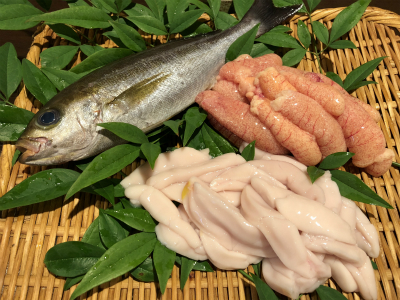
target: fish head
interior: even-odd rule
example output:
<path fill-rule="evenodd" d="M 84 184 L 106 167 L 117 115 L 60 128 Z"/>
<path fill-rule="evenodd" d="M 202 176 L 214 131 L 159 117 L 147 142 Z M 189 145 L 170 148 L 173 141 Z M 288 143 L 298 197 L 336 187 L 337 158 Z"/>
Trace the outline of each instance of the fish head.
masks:
<path fill-rule="evenodd" d="M 96 129 L 97 123 L 101 122 L 102 112 L 101 102 L 97 100 L 95 94 L 91 93 L 75 91 L 67 88 L 58 94 L 39 110 L 30 122 L 25 130 L 16 143 L 17 148 L 22 152 L 19 161 L 24 164 L 41 165 L 52 165 L 64 163 L 73 160 L 78 160 L 90 156 L 90 150 L 93 146 L 97 133 Z"/>

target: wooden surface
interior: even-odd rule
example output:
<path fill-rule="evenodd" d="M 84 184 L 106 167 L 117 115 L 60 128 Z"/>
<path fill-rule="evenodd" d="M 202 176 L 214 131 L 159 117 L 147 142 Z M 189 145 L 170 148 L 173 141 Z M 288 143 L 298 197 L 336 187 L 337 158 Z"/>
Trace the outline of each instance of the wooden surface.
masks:
<path fill-rule="evenodd" d="M 17 50 L 18 55 L 20 59 L 24 58 L 28 52 L 29 48 L 31 44 L 33 34 L 35 29 L 33 28 L 28 30 L 18 31 L 4 31 L 0 30 L 0 46 L 7 42 L 13 43 Z M 370 6 L 373 6 L 392 11 L 400 15 L 400 0 L 372 0 Z M 347 6 L 356 1 L 352 0 L 322 0 L 318 7 L 319 8 L 323 8 L 342 7 Z M 68 6 L 67 3 L 61 0 L 53 0 L 51 11 L 69 7 Z M 35 0 L 30 0 L 36 7 L 40 8 Z M 144 0 L 133 1 L 135 2 L 144 3 Z"/>

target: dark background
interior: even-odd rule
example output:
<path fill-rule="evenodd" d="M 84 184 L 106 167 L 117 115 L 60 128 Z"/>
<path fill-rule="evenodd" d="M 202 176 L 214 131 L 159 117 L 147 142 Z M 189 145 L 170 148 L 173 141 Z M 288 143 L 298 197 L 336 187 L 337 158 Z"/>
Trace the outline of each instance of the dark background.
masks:
<path fill-rule="evenodd" d="M 20 60 L 26 56 L 32 41 L 32 36 L 36 28 L 26 30 L 20 31 L 6 31 L 0 30 L 0 46 L 7 42 L 13 43 L 16 48 Z M 372 0 L 370 6 L 373 6 L 392 11 L 400 15 L 400 0 Z M 317 8 L 323 8 L 342 7 L 347 6 L 356 1 L 354 0 L 322 0 Z M 67 3 L 61 0 L 53 0 L 51 11 L 69 7 L 68 6 Z M 34 0 L 30 0 L 36 7 L 40 8 Z M 144 4 L 144 1 L 136 0 L 136 2 Z"/>

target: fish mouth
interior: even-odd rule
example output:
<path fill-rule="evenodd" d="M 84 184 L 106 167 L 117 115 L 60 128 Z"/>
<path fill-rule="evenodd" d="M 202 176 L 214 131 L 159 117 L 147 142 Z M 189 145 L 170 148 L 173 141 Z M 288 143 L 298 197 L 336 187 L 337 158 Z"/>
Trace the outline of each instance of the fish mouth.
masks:
<path fill-rule="evenodd" d="M 42 150 L 45 146 L 49 146 L 51 145 L 51 141 L 44 137 L 39 137 L 35 138 L 20 138 L 16 143 L 16 148 L 23 153 L 21 155 L 19 158 L 19 162 L 23 164 L 35 160 L 34 156 Z"/>

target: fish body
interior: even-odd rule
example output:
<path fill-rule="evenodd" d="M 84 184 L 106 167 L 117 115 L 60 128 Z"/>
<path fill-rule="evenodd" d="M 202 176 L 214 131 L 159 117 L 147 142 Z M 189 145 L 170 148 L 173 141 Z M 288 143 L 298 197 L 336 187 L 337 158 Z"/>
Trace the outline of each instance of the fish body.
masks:
<path fill-rule="evenodd" d="M 26 164 L 47 165 L 58 164 L 73 160 L 78 160 L 95 155 L 114 146 L 126 142 L 96 124 L 107 122 L 124 122 L 132 124 L 147 132 L 153 129 L 194 103 L 197 94 L 212 87 L 219 70 L 225 62 L 226 52 L 235 40 L 256 25 L 260 24 L 257 35 L 260 35 L 269 30 L 297 11 L 301 7 L 275 8 L 270 0 L 256 0 L 252 7 L 240 23 L 222 32 L 215 32 L 201 36 L 171 42 L 121 59 L 93 72 L 72 84 L 51 99 L 34 117 L 15 145 L 23 152 L 19 161 Z"/>

